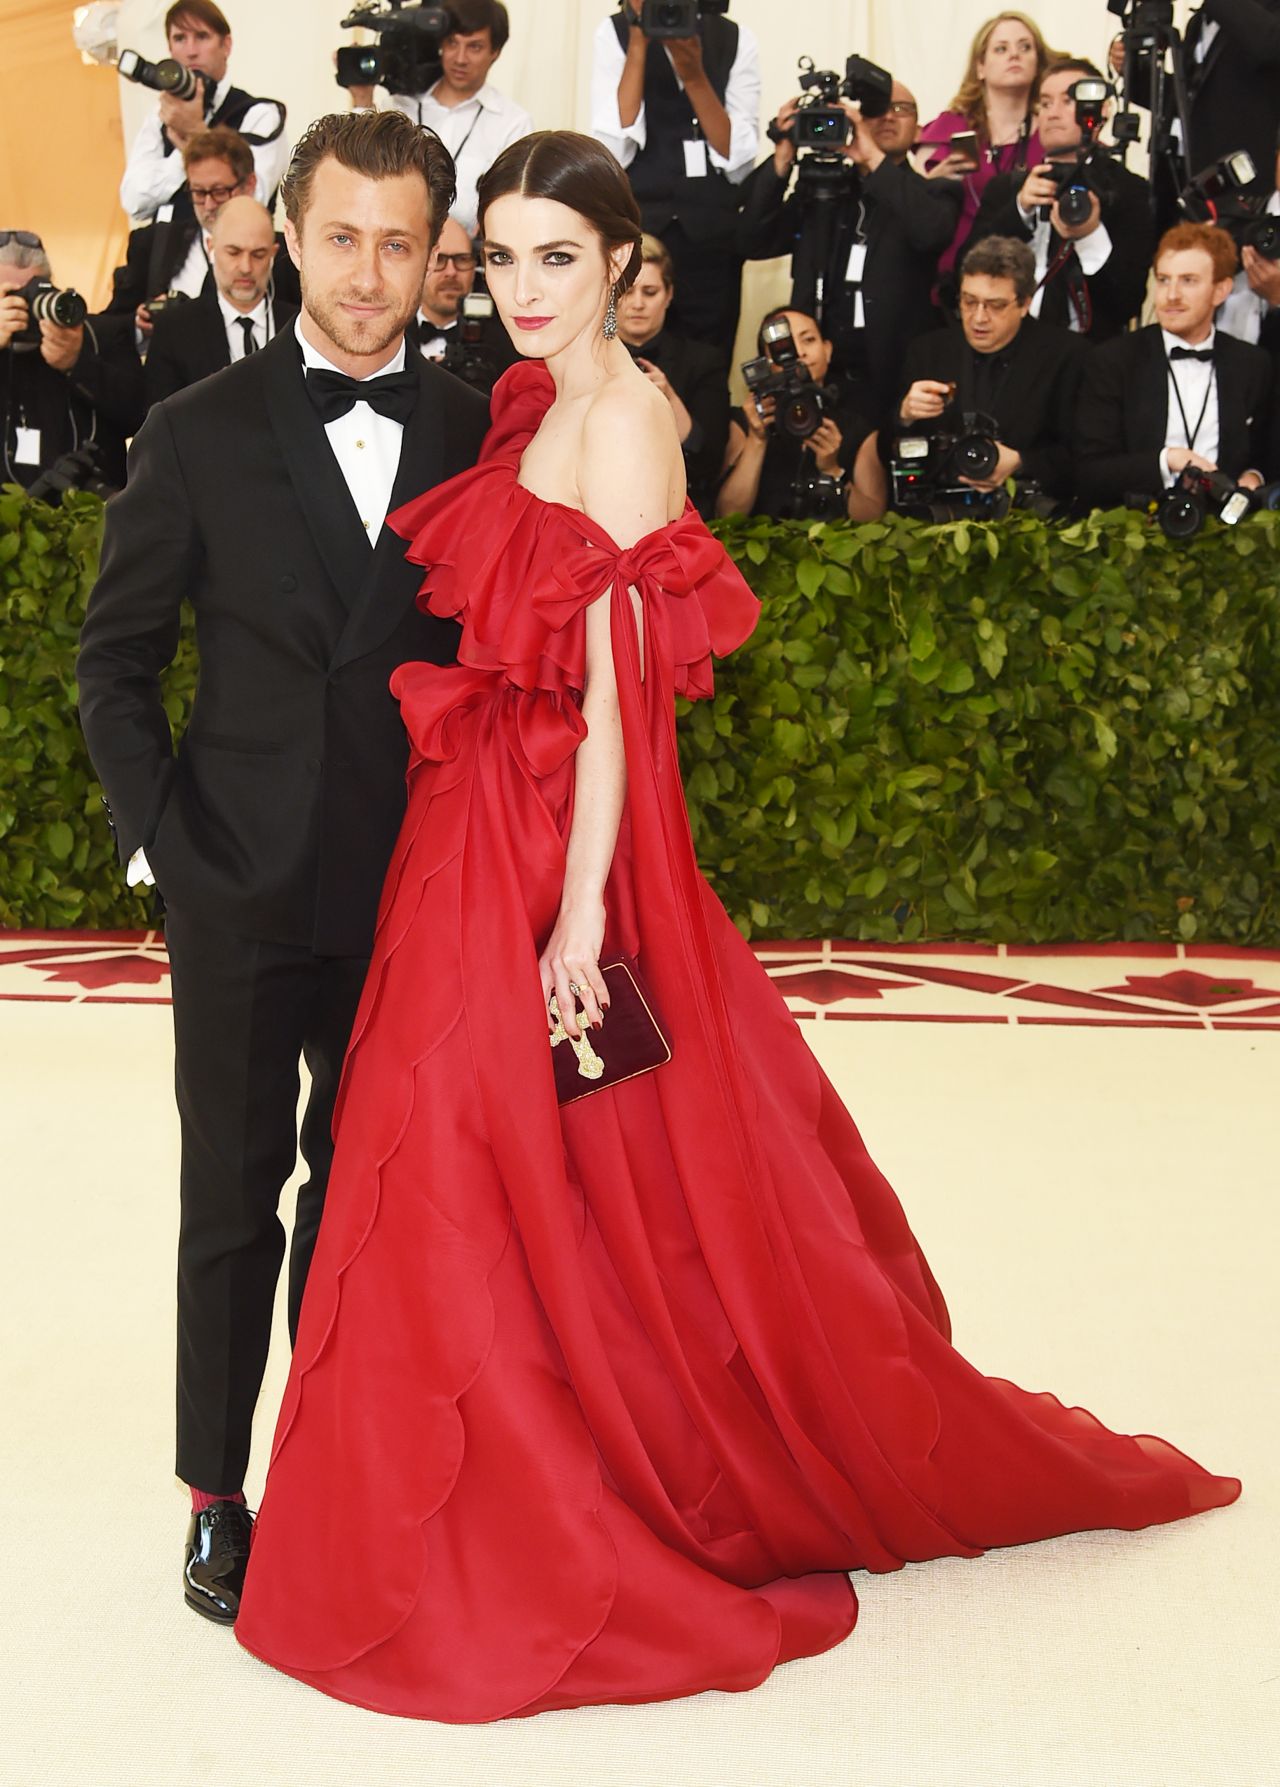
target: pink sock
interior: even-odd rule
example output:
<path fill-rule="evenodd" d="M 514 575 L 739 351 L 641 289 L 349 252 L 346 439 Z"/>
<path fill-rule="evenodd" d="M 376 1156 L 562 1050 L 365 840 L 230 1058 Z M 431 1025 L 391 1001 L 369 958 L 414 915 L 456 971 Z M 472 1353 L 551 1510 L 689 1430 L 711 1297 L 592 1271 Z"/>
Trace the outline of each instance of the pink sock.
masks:
<path fill-rule="evenodd" d="M 229 1501 L 245 1506 L 245 1495 L 241 1492 L 220 1495 L 207 1493 L 192 1486 L 190 1490 L 193 1513 L 200 1513 L 218 1501 Z"/>

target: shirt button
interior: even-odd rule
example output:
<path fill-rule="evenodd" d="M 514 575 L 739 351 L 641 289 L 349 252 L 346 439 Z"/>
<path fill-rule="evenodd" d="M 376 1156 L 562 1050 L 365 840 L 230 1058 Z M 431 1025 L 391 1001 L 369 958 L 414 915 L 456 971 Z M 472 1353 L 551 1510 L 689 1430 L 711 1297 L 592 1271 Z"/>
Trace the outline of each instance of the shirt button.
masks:
<path fill-rule="evenodd" d="M 370 530 L 370 521 L 367 519 L 363 519 L 362 524 L 366 532 Z"/>
<path fill-rule="evenodd" d="M 354 444 L 357 449 L 363 450 L 365 446 L 365 441 L 361 439 L 357 439 Z"/>

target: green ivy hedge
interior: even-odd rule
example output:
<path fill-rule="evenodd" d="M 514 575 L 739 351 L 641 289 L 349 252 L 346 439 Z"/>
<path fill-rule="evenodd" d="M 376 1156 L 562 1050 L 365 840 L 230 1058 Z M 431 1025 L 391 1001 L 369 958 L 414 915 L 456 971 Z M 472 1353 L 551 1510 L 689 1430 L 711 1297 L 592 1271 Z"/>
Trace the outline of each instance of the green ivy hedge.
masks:
<path fill-rule="evenodd" d="M 765 605 L 754 640 L 719 670 L 716 701 L 682 708 L 681 754 L 700 859 L 735 918 L 748 935 L 898 940 L 940 937 L 1030 941 L 1176 938 L 1267 944 L 1280 942 L 1275 883 L 1280 807 L 1280 514 L 1265 514 L 1175 547 L 1143 516 L 1115 512 L 1054 529 L 1019 514 L 998 523 L 924 526 L 894 517 L 859 527 L 732 519 L 717 530 Z M 10 486 L 0 491 L 0 919 L 4 927 L 134 926 L 146 921 L 147 903 L 125 889 L 75 716 L 74 646 L 101 539 L 101 504 L 81 494 L 49 508 Z M 180 727 L 194 686 L 194 656 L 185 644 L 167 684 L 169 717 Z"/>

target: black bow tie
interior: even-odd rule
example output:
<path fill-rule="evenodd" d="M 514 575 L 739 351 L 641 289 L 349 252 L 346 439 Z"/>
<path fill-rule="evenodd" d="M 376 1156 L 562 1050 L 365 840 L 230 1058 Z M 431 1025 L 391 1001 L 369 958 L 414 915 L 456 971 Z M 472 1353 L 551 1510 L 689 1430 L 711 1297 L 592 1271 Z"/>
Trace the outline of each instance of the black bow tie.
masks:
<path fill-rule="evenodd" d="M 1170 360 L 1189 360 L 1207 363 L 1212 363 L 1214 356 L 1213 348 L 1207 348 L 1199 350 L 1184 347 L 1175 347 L 1170 350 L 1169 355 Z"/>
<path fill-rule="evenodd" d="M 305 379 L 306 389 L 324 424 L 328 424 L 347 414 L 357 402 L 364 401 L 380 414 L 403 424 L 409 420 L 415 408 L 419 385 L 416 371 L 407 370 L 366 380 L 358 380 L 335 370 L 324 368 L 308 368 Z"/>

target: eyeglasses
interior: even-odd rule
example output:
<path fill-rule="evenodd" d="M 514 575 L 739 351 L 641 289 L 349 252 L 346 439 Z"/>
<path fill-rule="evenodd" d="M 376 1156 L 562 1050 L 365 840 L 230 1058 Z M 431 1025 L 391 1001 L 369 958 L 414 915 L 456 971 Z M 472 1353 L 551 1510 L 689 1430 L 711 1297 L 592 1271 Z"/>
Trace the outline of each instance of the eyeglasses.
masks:
<path fill-rule="evenodd" d="M 918 115 L 918 107 L 913 102 L 890 102 L 886 110 L 889 115 L 904 117 Z"/>
<path fill-rule="evenodd" d="M 440 252 L 435 254 L 430 264 L 430 272 L 444 272 L 450 264 L 460 273 L 472 271 L 477 267 L 477 257 L 471 252 L 449 254 Z"/>
<path fill-rule="evenodd" d="M 993 316 L 999 316 L 1013 306 L 1015 300 L 1003 299 L 985 299 L 962 293 L 959 299 L 959 308 L 968 315 L 984 309 Z"/>
<path fill-rule="evenodd" d="M 35 249 L 42 249 L 44 245 L 38 235 L 30 232 L 19 230 L 0 230 L 0 248 L 13 244 L 24 248 Z"/>
<path fill-rule="evenodd" d="M 220 185 L 208 187 L 189 187 L 189 192 L 193 201 L 198 203 L 211 202 L 220 206 L 228 201 L 239 189 L 237 185 Z"/>

